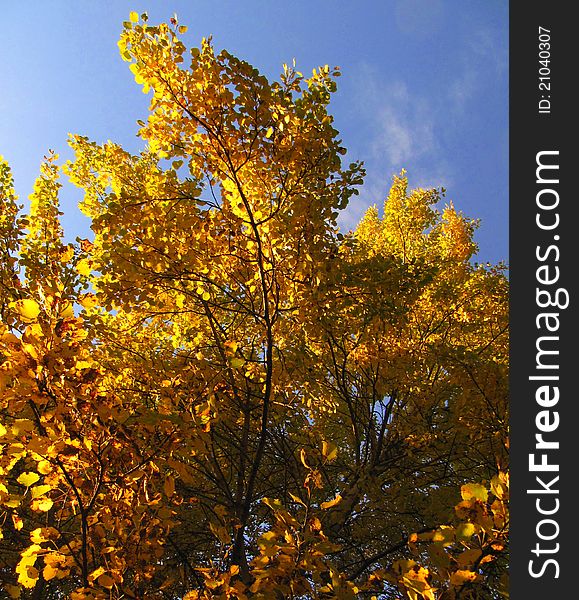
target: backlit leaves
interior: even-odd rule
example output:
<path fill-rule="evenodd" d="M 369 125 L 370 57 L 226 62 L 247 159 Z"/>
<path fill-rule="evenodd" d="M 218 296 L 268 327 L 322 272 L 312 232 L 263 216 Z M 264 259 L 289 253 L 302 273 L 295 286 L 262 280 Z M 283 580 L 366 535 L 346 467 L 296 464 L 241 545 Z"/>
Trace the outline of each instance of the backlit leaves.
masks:
<path fill-rule="evenodd" d="M 35 592 L 74 599 L 135 598 L 159 593 L 168 598 L 200 599 L 409 597 L 414 600 L 465 597 L 480 585 L 503 591 L 508 539 L 507 282 L 501 267 L 473 265 L 475 223 L 449 204 L 440 209 L 444 190 L 410 189 L 405 172 L 395 177 L 382 209 L 370 208 L 354 232 L 340 233 L 336 220 L 362 184 L 363 166 L 343 163 L 344 150 L 328 110 L 338 71 L 322 65 L 308 77 L 287 64 L 278 82 L 269 80 L 248 63 L 215 48 L 210 38 L 188 52 L 180 38 L 187 29 L 174 18 L 157 26 L 132 11 L 118 46 L 136 81 L 150 97 L 149 117 L 139 123 L 143 149 L 134 155 L 113 142 L 98 144 L 76 134 L 69 139 L 75 157 L 60 168 L 56 154 L 48 153 L 30 199 L 29 216 L 20 217 L 8 164 L 0 159 L 0 489 L 1 557 L 7 568 L 7 593 L 14 598 Z M 92 238 L 64 243 L 58 196 L 63 172 L 81 192 L 81 210 L 91 221 Z"/>

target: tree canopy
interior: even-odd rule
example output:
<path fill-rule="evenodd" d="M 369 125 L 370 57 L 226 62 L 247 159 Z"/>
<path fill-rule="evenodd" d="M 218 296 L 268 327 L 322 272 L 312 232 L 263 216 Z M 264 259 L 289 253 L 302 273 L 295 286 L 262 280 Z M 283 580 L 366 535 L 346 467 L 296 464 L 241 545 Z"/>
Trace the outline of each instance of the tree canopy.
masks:
<path fill-rule="evenodd" d="M 55 153 L 46 155 L 25 216 L 21 214 L 7 162 L 0 162 L 0 575 L 6 598 L 81 599 L 490 599 L 507 597 L 508 485 L 508 285 L 503 266 L 475 264 L 474 222 L 443 201 L 444 189 L 409 189 L 405 172 L 396 175 L 382 208 L 371 207 L 354 231 L 341 233 L 336 219 L 363 182 L 363 164 L 342 162 L 345 151 L 328 109 L 339 71 L 322 65 L 308 77 L 286 64 L 278 81 L 271 82 L 248 63 L 213 47 L 210 38 L 188 52 L 179 37 L 187 30 L 175 21 L 154 26 L 132 12 L 119 41 L 120 54 L 151 101 L 147 122 L 139 122 L 144 151 L 133 155 L 111 141 L 100 145 L 76 134 L 69 137 L 75 158 L 61 166 Z M 66 242 L 60 223 L 59 180 L 64 175 L 84 193 L 79 207 L 91 220 L 92 238 Z"/>

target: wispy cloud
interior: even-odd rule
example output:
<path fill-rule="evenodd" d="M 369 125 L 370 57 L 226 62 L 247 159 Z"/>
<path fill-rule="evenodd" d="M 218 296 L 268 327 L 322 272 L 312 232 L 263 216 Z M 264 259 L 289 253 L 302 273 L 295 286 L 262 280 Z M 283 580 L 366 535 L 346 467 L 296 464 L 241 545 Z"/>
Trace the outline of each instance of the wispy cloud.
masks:
<path fill-rule="evenodd" d="M 364 160 L 367 173 L 365 184 L 339 219 L 341 226 L 346 229 L 354 228 L 369 205 L 376 204 L 380 207 L 389 189 L 392 175 L 399 173 L 402 168 L 407 169 L 411 187 L 443 187 L 451 190 L 461 178 L 463 156 L 456 156 L 457 148 L 469 149 L 463 138 L 476 119 L 477 107 L 481 97 L 496 78 L 503 76 L 508 64 L 508 57 L 503 44 L 492 31 L 480 28 L 468 40 L 454 70 L 445 74 L 446 79 L 434 93 L 432 88 L 425 88 L 420 81 L 401 76 L 396 79 L 389 79 L 371 63 L 360 64 L 357 70 L 355 85 L 356 93 L 354 100 L 357 121 L 365 133 L 363 146 L 351 149 L 356 158 Z"/>
<path fill-rule="evenodd" d="M 499 38 L 496 31 L 487 28 L 481 27 L 470 34 L 469 39 L 469 49 L 471 54 L 480 59 L 484 60 L 489 69 L 494 70 L 497 75 L 503 75 L 508 68 L 509 63 L 508 56 L 506 49 L 508 43 L 507 39 Z"/>
<path fill-rule="evenodd" d="M 371 144 L 371 148 L 373 157 L 390 166 L 397 167 L 433 152 L 437 147 L 434 131 L 435 124 L 432 108 L 425 99 L 411 93 L 406 84 L 399 82 L 393 84 L 385 85 L 377 97 L 381 99 L 374 116 L 375 126 L 375 136 Z"/>
<path fill-rule="evenodd" d="M 457 75 L 447 89 L 449 104 L 454 114 L 461 118 L 466 115 L 469 104 L 472 100 L 477 90 L 478 85 L 476 71 L 465 63 L 465 67 L 461 73 Z"/>
<path fill-rule="evenodd" d="M 461 70 L 457 72 L 454 79 L 448 86 L 448 99 L 453 110 L 457 116 L 463 117 L 467 115 L 469 105 L 475 98 L 476 94 L 482 93 L 487 85 L 495 79 L 502 78 L 508 68 L 508 53 L 505 48 L 506 42 L 498 38 L 496 33 L 485 28 L 480 28 L 470 32 L 465 50 L 461 55 Z"/>
<path fill-rule="evenodd" d="M 411 186 L 416 187 L 448 186 L 452 178 L 452 171 L 444 155 L 443 149 L 437 138 L 437 117 L 436 108 L 428 98 L 417 90 L 412 90 L 407 83 L 401 80 L 384 82 L 376 71 L 368 65 L 362 65 L 358 71 L 356 89 L 361 91 L 356 99 L 357 109 L 367 131 L 366 142 L 362 148 L 352 149 L 365 163 L 367 175 L 359 196 L 354 197 L 340 218 L 340 226 L 345 230 L 354 228 L 369 206 L 376 204 L 381 207 L 390 187 L 393 175 L 399 174 L 403 168 L 408 170 Z"/>
<path fill-rule="evenodd" d="M 448 185 L 452 179 L 452 170 L 439 135 L 445 125 L 446 116 L 441 113 L 440 106 L 429 96 L 417 88 L 413 89 L 405 82 L 401 80 L 385 82 L 380 78 L 379 74 L 368 65 L 362 65 L 358 73 L 357 89 L 361 91 L 357 100 L 362 117 L 367 123 L 370 136 L 362 152 L 367 165 L 369 185 L 374 188 L 374 178 L 383 182 L 404 168 L 408 169 L 410 177 L 412 169 L 416 169 L 415 177 L 420 172 L 421 179 L 429 181 L 430 186 Z"/>

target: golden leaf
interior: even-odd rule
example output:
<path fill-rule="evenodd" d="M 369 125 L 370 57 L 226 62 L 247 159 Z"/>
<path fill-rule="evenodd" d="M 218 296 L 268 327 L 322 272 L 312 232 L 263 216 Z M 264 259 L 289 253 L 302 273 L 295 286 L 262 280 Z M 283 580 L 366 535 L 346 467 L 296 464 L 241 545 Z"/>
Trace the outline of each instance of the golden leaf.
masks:
<path fill-rule="evenodd" d="M 473 483 L 462 485 L 461 490 L 461 495 L 463 500 L 467 501 L 473 499 L 477 499 L 485 503 L 488 499 L 488 492 L 486 488 L 482 485 Z"/>
<path fill-rule="evenodd" d="M 24 322 L 32 322 L 36 320 L 40 313 L 40 307 L 36 301 L 31 299 L 23 299 L 15 302 L 10 305 L 13 306 Z"/>
<path fill-rule="evenodd" d="M 36 511 L 45 512 L 49 511 L 53 505 L 53 501 L 48 498 L 42 498 L 40 499 L 36 499 L 32 502 L 31 506 L 32 510 Z"/>
<path fill-rule="evenodd" d="M 37 473 L 33 472 L 23 472 L 18 476 L 17 481 L 22 485 L 28 487 L 39 481 L 40 477 Z"/>
<path fill-rule="evenodd" d="M 105 574 L 103 574 L 98 577 L 98 584 L 108 589 L 112 588 L 115 582 L 113 578 L 109 575 Z"/>
<path fill-rule="evenodd" d="M 321 503 L 320 507 L 325 510 L 337 505 L 337 504 L 341 502 L 342 498 L 340 494 L 337 494 L 335 498 L 329 501 Z"/>
<path fill-rule="evenodd" d="M 43 485 L 35 486 L 31 488 L 31 495 L 33 499 L 37 498 L 45 494 L 52 489 L 50 485 L 46 484 Z"/>
<path fill-rule="evenodd" d="M 56 577 L 59 572 L 58 568 L 51 564 L 47 564 L 43 569 L 42 573 L 45 580 L 49 580 L 54 578 L 55 577 Z"/>
<path fill-rule="evenodd" d="M 322 443 L 322 455 L 327 461 L 331 462 L 337 457 L 338 451 L 337 445 L 333 443 L 324 440 Z"/>
<path fill-rule="evenodd" d="M 458 570 L 451 574 L 450 583 L 454 586 L 460 587 L 466 583 L 475 581 L 478 577 L 476 573 L 469 570 Z"/>

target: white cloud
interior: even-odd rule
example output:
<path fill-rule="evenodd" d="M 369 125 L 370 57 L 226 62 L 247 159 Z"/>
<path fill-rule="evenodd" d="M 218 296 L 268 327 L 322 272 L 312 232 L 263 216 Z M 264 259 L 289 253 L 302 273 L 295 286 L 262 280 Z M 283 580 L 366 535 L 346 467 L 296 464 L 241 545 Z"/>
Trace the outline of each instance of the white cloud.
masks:
<path fill-rule="evenodd" d="M 452 178 L 452 170 L 437 132 L 446 126 L 447 117 L 433 99 L 417 90 L 412 90 L 405 81 L 384 82 L 372 68 L 365 64 L 360 68 L 357 89 L 364 91 L 358 96 L 358 102 L 362 116 L 369 126 L 370 138 L 363 149 L 361 158 L 366 162 L 368 177 L 366 187 L 377 187 L 376 181 L 388 184 L 392 175 L 399 173 L 402 168 L 407 168 L 411 181 L 414 169 L 416 177 L 420 173 L 421 179 L 429 182 L 428 186 L 448 186 Z M 382 191 L 382 197 L 388 190 Z M 364 190 L 363 197 L 368 196 Z"/>
<path fill-rule="evenodd" d="M 371 145 L 373 157 L 390 166 L 397 168 L 435 151 L 437 146 L 434 134 L 434 118 L 430 107 L 427 102 L 415 96 L 411 95 L 406 86 L 398 84 L 394 86 L 386 86 L 382 95 L 384 99 L 375 116 L 375 136 Z"/>
<path fill-rule="evenodd" d="M 459 67 L 448 75 L 446 83 L 437 94 L 421 88 L 420 83 L 407 79 L 386 80 L 377 68 L 367 63 L 360 65 L 357 70 L 355 86 L 357 96 L 354 101 L 358 122 L 365 135 L 359 147 L 349 147 L 355 157 L 365 161 L 367 176 L 359 196 L 354 197 L 340 218 L 340 225 L 345 229 L 353 228 L 370 205 L 377 204 L 380 208 L 391 184 L 391 177 L 403 168 L 407 170 L 410 187 L 443 187 L 448 189 L 451 197 L 454 182 L 462 176 L 457 170 L 462 158 L 452 154 L 449 148 L 456 147 L 473 116 L 478 96 L 485 93 L 489 82 L 502 77 L 508 66 L 508 55 L 504 50 L 504 45 L 494 32 L 481 28 L 471 33 L 459 61 Z M 421 24 L 422 29 L 435 28 L 438 10 Z M 399 18 L 409 18 L 398 2 Z M 422 0 L 414 0 L 415 4 L 422 4 Z"/>

